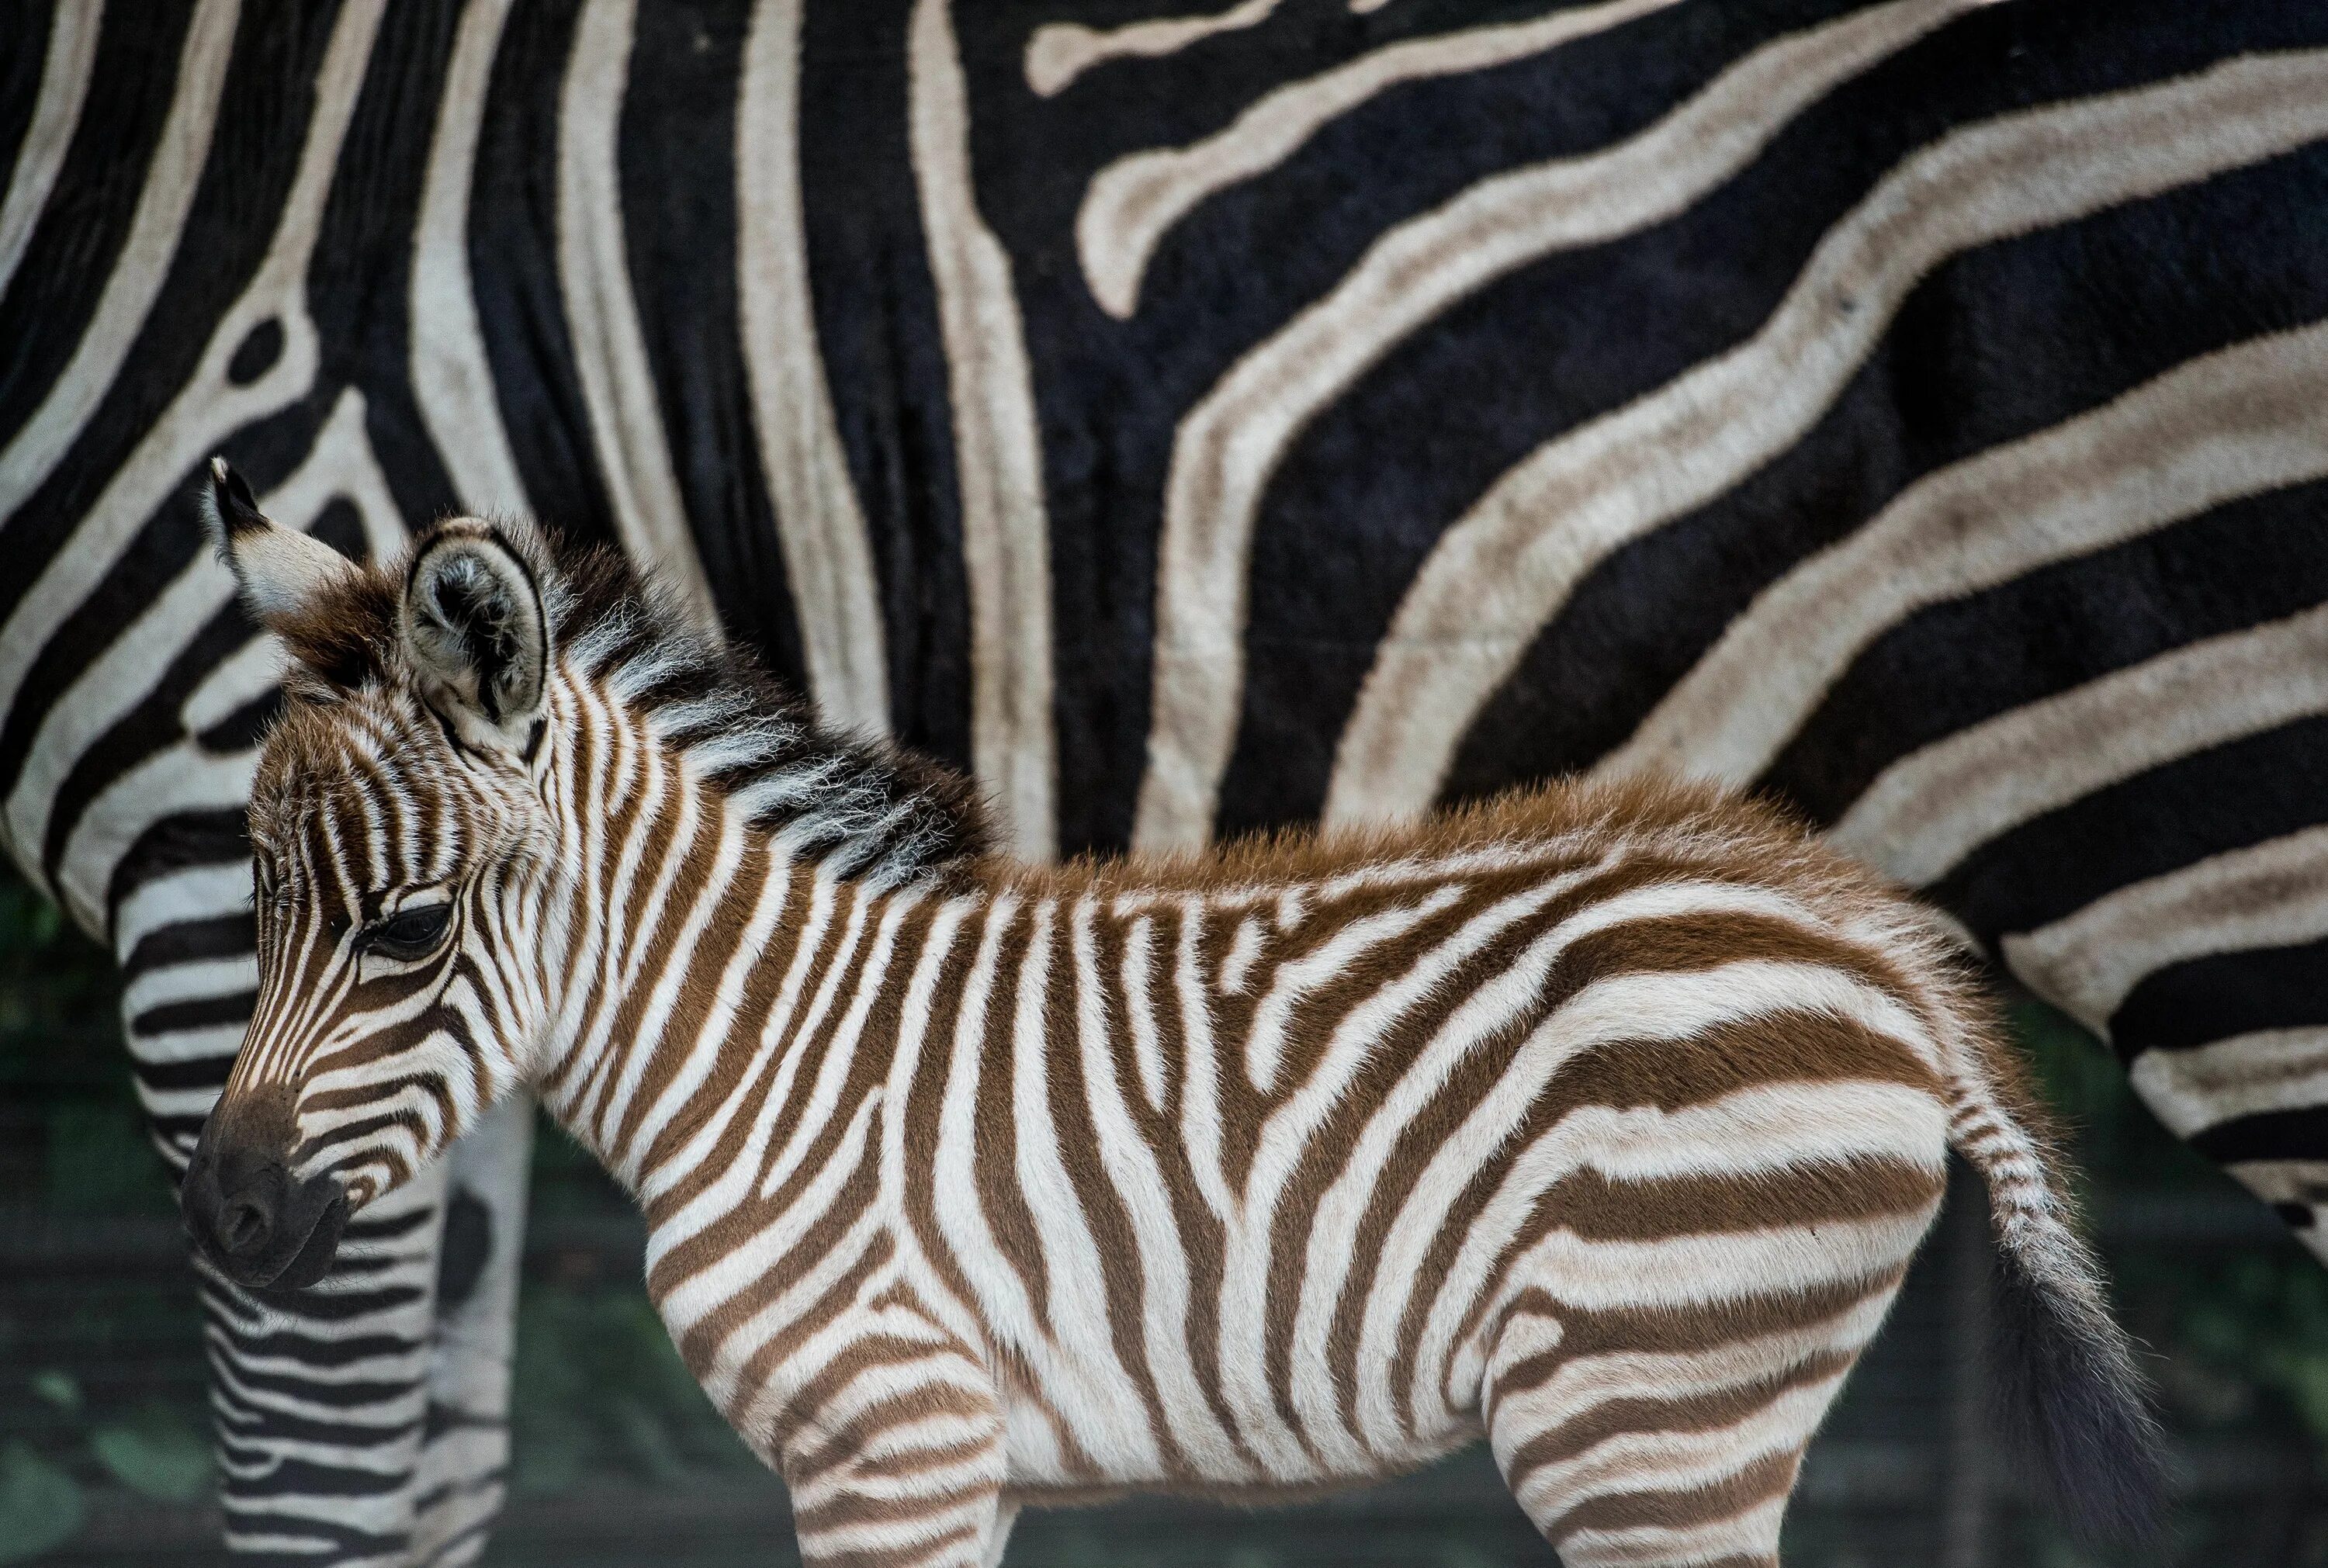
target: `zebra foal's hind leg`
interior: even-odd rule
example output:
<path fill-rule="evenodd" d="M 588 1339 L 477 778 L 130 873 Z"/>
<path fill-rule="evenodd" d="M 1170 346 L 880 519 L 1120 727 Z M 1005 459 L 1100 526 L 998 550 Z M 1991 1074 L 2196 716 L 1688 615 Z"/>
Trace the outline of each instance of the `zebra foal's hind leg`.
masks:
<path fill-rule="evenodd" d="M 1517 1502 L 1556 1549 L 1565 1568 L 1776 1567 L 1781 1520 L 1805 1449 L 1849 1368 L 1879 1325 L 1904 1271 L 1904 1263 L 1847 1285 L 1671 1308 L 1583 1309 L 1562 1303 L 1544 1288 L 1526 1289 L 1512 1302 L 1496 1336 L 1484 1376 L 1483 1408 L 1493 1452 Z"/>

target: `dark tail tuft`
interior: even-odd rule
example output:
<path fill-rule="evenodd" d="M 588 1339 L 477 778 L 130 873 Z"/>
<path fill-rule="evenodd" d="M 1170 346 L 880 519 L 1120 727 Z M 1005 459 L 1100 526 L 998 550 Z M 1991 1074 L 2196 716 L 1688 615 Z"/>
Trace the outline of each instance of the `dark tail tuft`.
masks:
<path fill-rule="evenodd" d="M 2121 1329 L 2091 1304 L 2038 1281 L 2014 1250 L 1997 1247 L 1991 1335 L 1997 1417 L 2018 1455 L 2036 1470 L 2040 1485 L 2059 1513 L 2087 1544 L 2147 1545 L 2156 1540 L 2164 1527 L 2166 1492 L 2161 1432 L 2145 1402 L 2143 1383 Z"/>

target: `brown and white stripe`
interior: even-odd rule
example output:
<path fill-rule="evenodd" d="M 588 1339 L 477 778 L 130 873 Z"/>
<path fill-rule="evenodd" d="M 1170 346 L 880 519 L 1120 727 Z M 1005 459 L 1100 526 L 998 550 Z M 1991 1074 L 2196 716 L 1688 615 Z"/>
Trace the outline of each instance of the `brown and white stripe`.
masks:
<path fill-rule="evenodd" d="M 2017 1343 L 2088 1395 L 2028 1413 L 2072 1505 L 2102 1518 L 2138 1512 L 2148 1432 L 2128 1360 L 1992 1021 L 1931 917 L 1794 823 L 1702 785 L 1559 785 L 1394 832 L 1259 840 L 1202 856 L 1037 867 L 986 855 L 969 790 L 928 765 L 824 731 L 595 559 L 559 562 L 522 530 L 460 519 L 423 540 L 407 572 L 357 568 L 230 504 L 227 543 L 249 601 L 303 662 L 253 792 L 262 907 L 260 1004 L 188 1189 L 267 1146 L 297 1188 L 353 1209 L 409 1178 L 495 1102 L 525 1084 L 635 1194 L 649 1220 L 648 1287 L 685 1358 L 743 1436 L 788 1479 L 808 1562 L 990 1562 L 1016 1509 L 1132 1486 L 1263 1498 L 1406 1469 L 1486 1434 L 1519 1501 L 1569 1563 L 1770 1563 L 1802 1448 L 1882 1317 L 1937 1208 L 1951 1146 L 1987 1177 Z M 229 1271 L 296 1267 L 314 1239 L 209 1228 Z"/>

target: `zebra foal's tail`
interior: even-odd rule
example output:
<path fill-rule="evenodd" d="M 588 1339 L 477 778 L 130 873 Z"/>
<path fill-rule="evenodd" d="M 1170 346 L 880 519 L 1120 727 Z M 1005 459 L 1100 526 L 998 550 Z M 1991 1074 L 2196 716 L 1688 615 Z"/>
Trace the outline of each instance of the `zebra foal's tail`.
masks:
<path fill-rule="evenodd" d="M 2020 1452 L 2038 1467 L 2045 1488 L 2068 1521 L 2089 1538 L 2147 1541 L 2164 1526 L 2164 1484 L 2161 1432 L 2150 1411 L 2132 1342 L 2108 1310 L 2099 1263 L 2076 1227 L 2076 1215 L 2014 1066 L 1995 1029 L 1975 1026 L 1957 1041 L 1949 1074 L 1950 1144 L 1979 1171 L 1988 1190 L 1995 1272 L 1990 1347 L 1998 1414 Z"/>

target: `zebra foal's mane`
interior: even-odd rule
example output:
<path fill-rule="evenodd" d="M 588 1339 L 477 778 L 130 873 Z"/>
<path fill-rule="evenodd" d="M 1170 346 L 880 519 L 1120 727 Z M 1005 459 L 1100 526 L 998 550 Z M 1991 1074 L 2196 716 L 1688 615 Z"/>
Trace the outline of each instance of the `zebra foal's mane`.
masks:
<path fill-rule="evenodd" d="M 878 887 L 958 879 L 990 844 L 985 808 L 972 782 L 945 765 L 879 740 L 834 729 L 746 653 L 695 627 L 662 587 L 641 577 L 617 552 L 601 546 L 577 546 L 524 523 L 493 521 L 493 532 L 529 566 L 542 594 L 556 663 L 612 693 L 659 741 L 689 760 L 748 823 L 776 837 L 791 851 Z M 319 590 L 310 606 L 277 628 L 294 661 L 286 681 L 287 731 L 300 710 L 399 681 L 399 618 L 407 566 L 402 562 L 363 568 Z M 418 560 L 434 536 L 433 529 L 417 538 L 410 559 Z"/>

